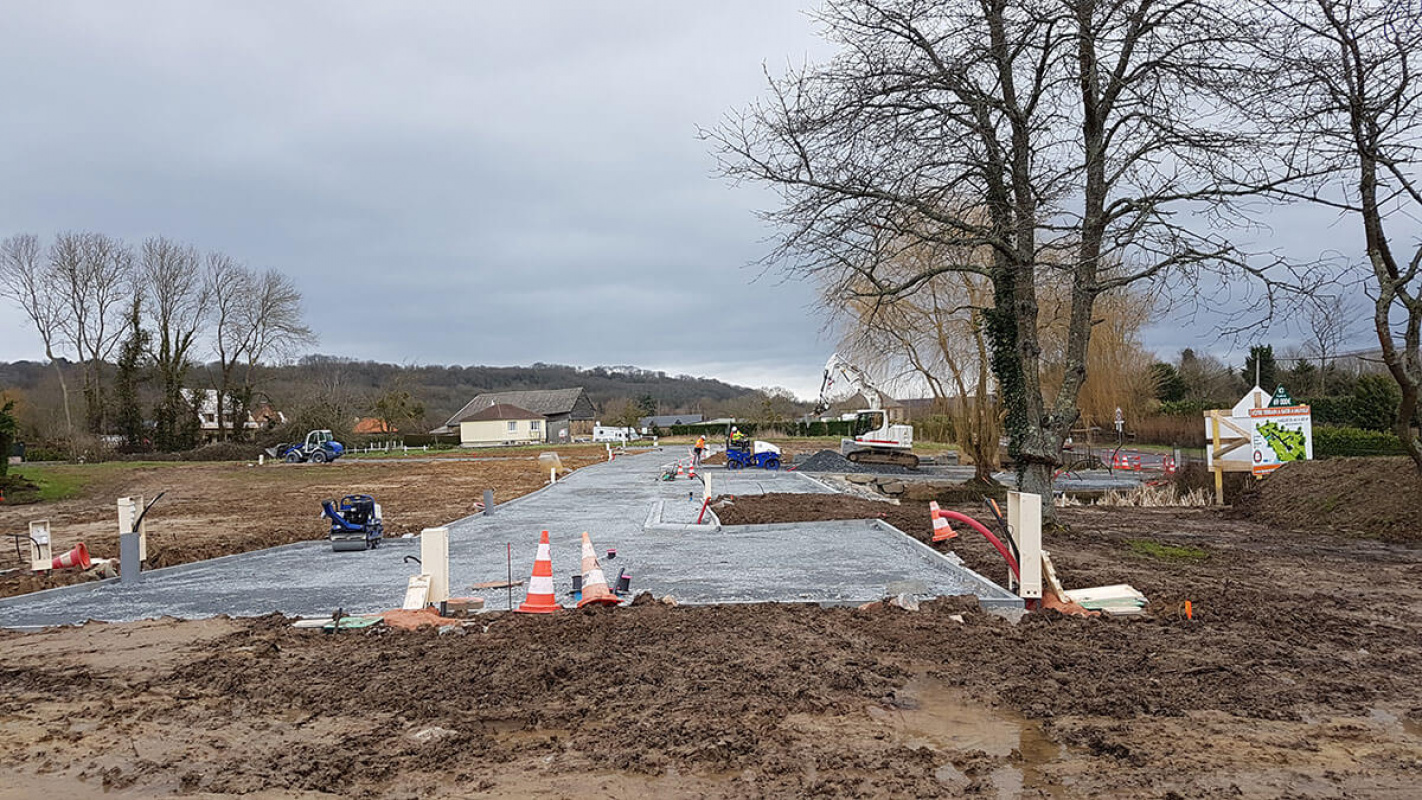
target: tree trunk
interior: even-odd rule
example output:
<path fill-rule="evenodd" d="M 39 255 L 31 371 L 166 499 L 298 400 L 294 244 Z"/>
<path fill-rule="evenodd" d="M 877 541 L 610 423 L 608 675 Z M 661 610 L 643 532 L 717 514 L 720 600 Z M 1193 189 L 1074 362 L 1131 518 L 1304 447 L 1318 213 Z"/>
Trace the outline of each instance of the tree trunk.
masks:
<path fill-rule="evenodd" d="M 77 450 L 74 438 L 71 407 L 67 385 L 62 369 L 48 344 L 46 344 L 46 355 L 50 360 L 55 369 L 61 388 L 66 424 L 66 432 L 71 456 L 71 460 L 77 460 Z"/>

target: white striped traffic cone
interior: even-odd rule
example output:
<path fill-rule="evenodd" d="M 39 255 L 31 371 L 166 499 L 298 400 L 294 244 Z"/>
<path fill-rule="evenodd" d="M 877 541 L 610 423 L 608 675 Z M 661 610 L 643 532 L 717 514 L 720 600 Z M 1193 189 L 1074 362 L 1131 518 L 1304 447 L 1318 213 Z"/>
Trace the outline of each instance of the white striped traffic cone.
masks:
<path fill-rule="evenodd" d="M 548 531 L 543 530 L 525 600 L 516 610 L 521 613 L 552 613 L 561 609 L 554 592 L 551 552 Z"/>
<path fill-rule="evenodd" d="M 936 543 L 949 540 L 956 537 L 957 533 L 952 529 L 947 518 L 943 516 L 937 501 L 930 501 L 930 510 L 933 528 L 932 541 Z"/>
<path fill-rule="evenodd" d="M 588 533 L 582 532 L 582 598 L 578 603 L 579 609 L 591 603 L 598 603 L 606 605 L 618 605 L 621 601 L 610 591 L 604 574 L 599 564 Z"/>

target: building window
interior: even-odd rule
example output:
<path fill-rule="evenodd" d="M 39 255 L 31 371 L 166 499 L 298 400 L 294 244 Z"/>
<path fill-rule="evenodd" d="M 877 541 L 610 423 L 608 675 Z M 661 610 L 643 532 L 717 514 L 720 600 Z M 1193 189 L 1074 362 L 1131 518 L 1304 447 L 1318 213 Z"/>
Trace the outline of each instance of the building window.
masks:
<path fill-rule="evenodd" d="M 509 421 L 507 430 L 510 432 L 515 432 L 517 429 L 517 421 Z"/>
<path fill-rule="evenodd" d="M 531 420 L 530 423 L 530 431 L 537 432 L 541 430 L 541 421 L 537 420 Z"/>

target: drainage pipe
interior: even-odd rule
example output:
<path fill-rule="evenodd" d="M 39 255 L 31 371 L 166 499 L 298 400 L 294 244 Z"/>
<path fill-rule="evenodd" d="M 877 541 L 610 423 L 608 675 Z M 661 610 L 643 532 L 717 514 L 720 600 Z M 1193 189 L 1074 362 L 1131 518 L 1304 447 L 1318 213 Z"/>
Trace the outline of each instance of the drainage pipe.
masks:
<path fill-rule="evenodd" d="M 974 519 L 958 512 L 947 510 L 940 510 L 940 516 L 955 520 L 968 525 L 985 536 L 1004 558 L 1015 578 L 1020 581 L 1020 569 L 1017 560 L 999 538 L 994 535 L 990 530 Z"/>

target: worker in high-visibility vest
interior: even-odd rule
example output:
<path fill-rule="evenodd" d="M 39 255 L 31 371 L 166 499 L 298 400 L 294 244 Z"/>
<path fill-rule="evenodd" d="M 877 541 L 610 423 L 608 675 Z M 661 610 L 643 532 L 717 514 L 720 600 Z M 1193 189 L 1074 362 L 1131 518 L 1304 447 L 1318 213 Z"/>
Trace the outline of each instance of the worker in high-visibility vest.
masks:
<path fill-rule="evenodd" d="M 699 435 L 696 441 L 693 450 L 693 465 L 700 466 L 702 458 L 706 445 L 705 435 Z"/>

